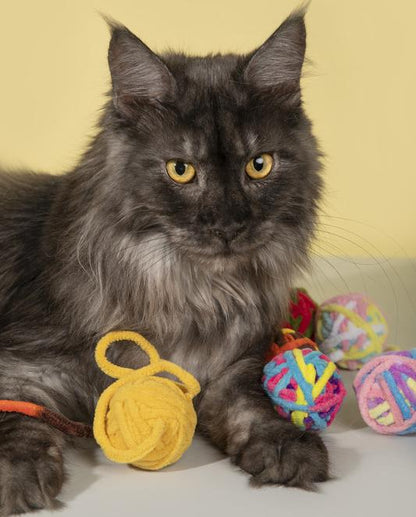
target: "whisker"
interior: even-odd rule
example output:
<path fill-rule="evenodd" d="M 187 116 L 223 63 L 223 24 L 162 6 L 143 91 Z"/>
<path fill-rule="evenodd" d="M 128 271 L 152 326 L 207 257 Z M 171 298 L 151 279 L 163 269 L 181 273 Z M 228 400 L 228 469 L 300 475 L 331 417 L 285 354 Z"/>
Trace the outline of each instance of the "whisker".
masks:
<path fill-rule="evenodd" d="M 329 231 L 320 229 L 319 231 L 328 235 L 334 236 L 338 238 L 342 239 L 356 246 L 370 256 L 373 260 L 381 269 L 389 285 L 394 301 L 394 322 L 395 320 L 398 328 L 400 324 L 399 310 L 398 303 L 398 294 L 391 277 L 388 272 L 384 266 L 385 263 L 389 264 L 394 273 L 394 269 L 384 255 L 380 251 L 383 261 L 381 261 L 373 254 L 370 251 L 359 244 L 346 237 L 340 235 Z M 396 274 L 400 280 L 400 276 Z M 396 330 L 396 337 L 397 335 L 397 328 Z"/>
<path fill-rule="evenodd" d="M 362 264 L 356 261 L 349 257 L 345 259 L 342 255 L 342 249 L 331 242 L 323 241 L 321 238 L 320 241 L 314 243 L 314 246 L 318 247 L 323 251 L 317 255 L 322 258 L 322 252 L 332 257 L 337 260 L 344 262 L 352 263 L 355 267 L 359 274 L 361 279 L 361 283 L 363 284 L 366 295 L 368 291 L 367 287 L 367 283 L 365 277 L 361 268 Z M 338 254 L 333 253 L 330 248 L 324 248 L 321 244 L 325 244 L 338 251 Z M 342 279 L 345 286 L 345 281 L 342 277 L 341 273 L 337 272 Z M 351 287 L 347 290 L 351 291 Z"/>
<path fill-rule="evenodd" d="M 167 258 L 171 255 L 173 255 L 178 249 L 178 247 L 176 246 L 169 245 L 168 249 L 167 249 L 166 253 L 162 253 L 162 256 L 150 264 L 148 266 L 146 269 L 142 269 L 141 272 L 144 276 L 151 269 L 156 265 Z"/>
<path fill-rule="evenodd" d="M 335 265 L 331 263 L 329 259 L 319 254 L 315 254 L 319 259 L 324 261 L 336 274 L 338 278 L 339 278 L 345 289 L 349 292 L 351 291 L 351 288 L 346 281 L 338 269 Z M 338 288 L 334 282 L 327 277 L 325 273 L 324 274 L 325 278 L 328 280 L 335 289 L 339 289 Z M 323 273 L 323 269 L 316 263 L 318 262 L 314 262 L 314 264 L 318 265 L 319 269 L 320 269 L 321 273 Z M 323 251 L 325 251 L 323 247 L 321 246 L 320 246 Z M 314 245 L 319 246 L 316 242 Z"/>
<path fill-rule="evenodd" d="M 135 248 L 139 248 L 144 246 L 150 243 L 161 240 L 162 234 L 157 234 L 159 235 L 153 235 L 147 239 L 143 239 L 126 246 L 120 247 L 117 252 L 119 254 L 122 252 L 128 251 Z M 165 244 L 166 242 L 164 239 L 161 244 Z"/>
<path fill-rule="evenodd" d="M 411 294 L 408 289 L 406 284 L 389 259 L 383 255 L 383 253 L 373 244 L 369 241 L 363 237 L 348 230 L 343 228 L 336 225 L 332 225 L 324 223 L 326 226 L 345 231 L 347 233 L 351 234 L 360 238 L 367 244 L 374 249 L 376 253 L 380 254 L 384 260 L 378 262 L 379 265 L 386 263 L 390 268 L 398 280 L 406 295 L 413 308 L 416 310 L 416 307 L 413 301 Z M 411 265 L 414 266 L 413 262 L 410 261 Z M 365 265 L 373 265 L 371 264 L 362 264 Z M 416 273 L 416 268 L 412 268 L 415 269 Z"/>

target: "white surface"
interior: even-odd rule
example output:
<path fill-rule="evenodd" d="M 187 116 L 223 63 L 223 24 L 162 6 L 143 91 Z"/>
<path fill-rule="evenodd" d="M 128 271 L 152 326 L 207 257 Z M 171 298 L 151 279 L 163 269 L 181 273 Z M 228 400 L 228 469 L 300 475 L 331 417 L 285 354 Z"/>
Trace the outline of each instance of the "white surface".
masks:
<path fill-rule="evenodd" d="M 381 517 L 400 514 L 416 515 L 416 500 L 413 491 L 416 487 L 416 436 L 400 437 L 381 436 L 366 427 L 359 414 L 351 387 L 354 373 L 343 373 L 349 394 L 334 424 L 323 436 L 329 448 L 334 479 L 321 485 L 318 493 L 312 493 L 280 487 L 251 488 L 248 483 L 248 476 L 231 465 L 228 459 L 197 437 L 190 448 L 178 463 L 160 472 L 145 472 L 110 463 L 99 452 L 92 454 L 71 453 L 68 458 L 68 469 L 71 476 L 60 498 L 67 506 L 54 515 L 65 517 L 90 515 L 111 516 L 161 515 L 204 516 L 233 516 L 282 515 L 315 517 L 365 515 Z M 351 261 L 330 259 L 331 266 L 324 259 L 319 262 L 311 280 L 301 282 L 320 302 L 332 295 L 349 291 L 367 292 L 383 309 L 391 326 L 390 343 L 395 342 L 407 348 L 416 345 L 416 266 L 411 260 L 399 260 L 374 264 L 367 259 Z M 39 516 L 53 515 L 44 510 Z"/>

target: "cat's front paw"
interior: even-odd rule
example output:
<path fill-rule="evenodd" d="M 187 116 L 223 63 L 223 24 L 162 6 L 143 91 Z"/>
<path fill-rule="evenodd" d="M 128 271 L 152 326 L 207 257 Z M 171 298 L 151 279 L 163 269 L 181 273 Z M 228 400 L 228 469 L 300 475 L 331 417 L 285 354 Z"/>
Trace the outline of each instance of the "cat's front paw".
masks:
<path fill-rule="evenodd" d="M 295 428 L 288 428 L 280 429 L 270 425 L 270 429 L 255 430 L 248 441 L 232 459 L 235 464 L 252 475 L 251 481 L 255 485 L 274 484 L 297 487 L 310 490 L 315 488 L 315 483 L 325 481 L 329 478 L 329 465 L 327 449 L 319 435 L 309 432 L 303 432 Z"/>
<path fill-rule="evenodd" d="M 45 440 L 32 440 L 28 438 L 7 444 L 0 444 L 0 517 L 34 511 L 44 508 L 55 508 L 60 505 L 55 499 L 61 489 L 64 479 L 64 470 L 62 452 L 59 446 L 45 438 Z"/>

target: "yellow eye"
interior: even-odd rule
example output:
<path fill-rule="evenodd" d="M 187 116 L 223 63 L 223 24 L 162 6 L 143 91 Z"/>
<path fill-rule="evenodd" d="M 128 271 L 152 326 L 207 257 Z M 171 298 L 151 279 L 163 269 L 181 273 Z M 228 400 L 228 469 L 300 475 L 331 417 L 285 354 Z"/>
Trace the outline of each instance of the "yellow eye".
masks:
<path fill-rule="evenodd" d="M 271 155 L 267 153 L 262 154 L 254 157 L 246 164 L 245 170 L 249 177 L 253 179 L 262 179 L 269 175 L 273 166 L 273 159 Z"/>
<path fill-rule="evenodd" d="M 179 160 L 169 160 L 166 164 L 166 168 L 167 172 L 171 179 L 178 183 L 183 184 L 189 183 L 195 177 L 196 173 L 195 169 L 192 164 Z"/>

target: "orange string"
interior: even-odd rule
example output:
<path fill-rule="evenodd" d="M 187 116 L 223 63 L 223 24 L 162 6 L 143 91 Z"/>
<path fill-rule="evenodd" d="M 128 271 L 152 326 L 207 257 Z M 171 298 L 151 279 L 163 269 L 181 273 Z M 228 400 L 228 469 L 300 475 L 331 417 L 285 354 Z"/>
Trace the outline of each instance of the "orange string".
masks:
<path fill-rule="evenodd" d="M 45 407 L 30 402 L 7 400 L 0 400 L 0 411 L 5 412 L 14 412 L 37 418 L 41 417 Z"/>

